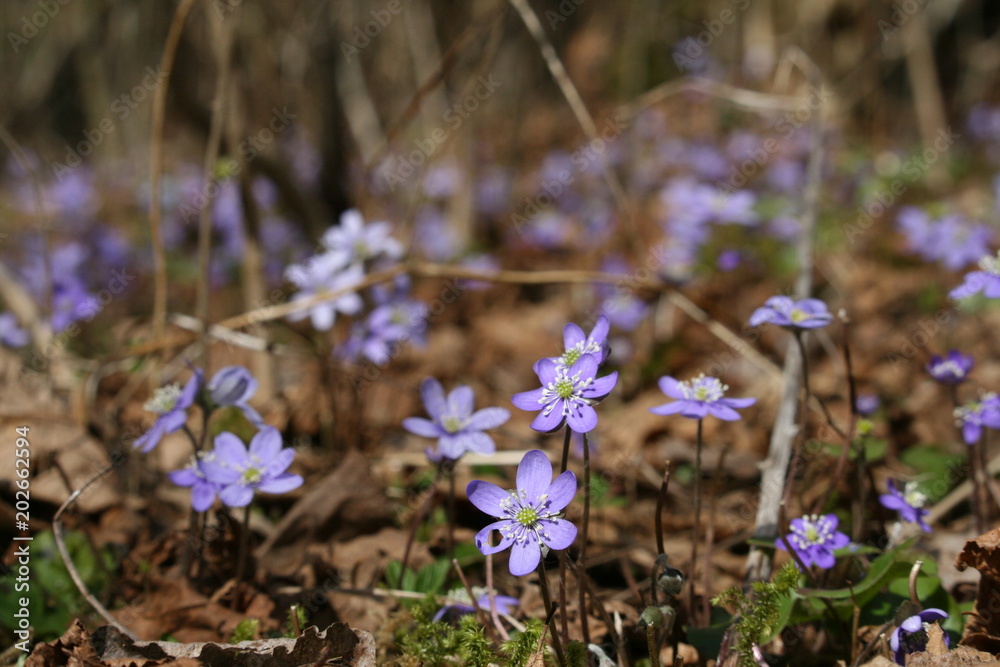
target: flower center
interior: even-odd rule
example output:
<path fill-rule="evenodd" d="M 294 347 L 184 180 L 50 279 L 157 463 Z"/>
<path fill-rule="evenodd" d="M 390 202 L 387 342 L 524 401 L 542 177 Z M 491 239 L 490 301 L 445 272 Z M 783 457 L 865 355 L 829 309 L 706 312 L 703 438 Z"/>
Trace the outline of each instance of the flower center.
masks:
<path fill-rule="evenodd" d="M 681 388 L 684 395 L 685 399 L 703 402 L 714 402 L 719 400 L 724 396 L 724 392 L 728 389 L 728 386 L 723 384 L 719 379 L 712 377 L 707 377 L 702 374 L 693 380 L 681 383 Z"/>
<path fill-rule="evenodd" d="M 933 366 L 932 374 L 938 376 L 947 376 L 957 379 L 963 377 L 964 373 L 962 369 L 955 361 L 949 360 L 945 360 Z"/>
<path fill-rule="evenodd" d="M 262 480 L 262 473 L 257 467 L 249 467 L 243 471 L 241 479 L 246 485 L 256 485 Z"/>
<path fill-rule="evenodd" d="M 565 399 L 571 397 L 574 393 L 574 383 L 572 379 L 565 377 L 559 379 L 555 382 L 554 389 L 555 393 L 561 398 Z"/>
<path fill-rule="evenodd" d="M 791 320 L 796 323 L 799 323 L 808 319 L 810 315 L 804 311 L 798 308 L 793 308 L 790 314 Z"/>
<path fill-rule="evenodd" d="M 912 507 L 918 509 L 923 507 L 927 501 L 927 496 L 918 490 L 916 482 L 908 482 L 904 488 L 904 501 Z"/>
<path fill-rule="evenodd" d="M 979 265 L 982 270 L 993 275 L 1000 275 L 1000 252 L 998 252 L 996 256 L 985 256 L 979 260 Z"/>
<path fill-rule="evenodd" d="M 521 507 L 516 513 L 514 519 L 523 526 L 530 528 L 534 527 L 537 523 L 539 518 L 539 514 L 534 508 L 528 507 Z"/>
<path fill-rule="evenodd" d="M 566 350 L 562 358 L 564 365 L 571 366 L 582 356 L 583 352 L 582 348 L 578 347 L 574 347 Z"/>
<path fill-rule="evenodd" d="M 830 527 L 826 520 L 816 515 L 802 517 L 802 528 L 795 531 L 805 543 L 803 546 L 807 546 L 822 545 L 830 536 Z"/>
<path fill-rule="evenodd" d="M 176 383 L 156 389 L 154 393 L 153 397 L 144 404 L 144 409 L 150 412 L 162 415 L 171 412 L 175 407 L 181 395 L 182 390 L 179 384 Z"/>
<path fill-rule="evenodd" d="M 455 433 L 461 430 L 463 426 L 461 420 L 454 416 L 447 416 L 442 421 L 442 425 L 448 433 Z"/>

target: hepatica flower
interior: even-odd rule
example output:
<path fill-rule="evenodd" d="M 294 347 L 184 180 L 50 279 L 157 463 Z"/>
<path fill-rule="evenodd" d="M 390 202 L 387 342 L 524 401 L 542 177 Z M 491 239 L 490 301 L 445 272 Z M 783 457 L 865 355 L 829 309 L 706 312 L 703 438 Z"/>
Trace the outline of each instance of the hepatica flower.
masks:
<path fill-rule="evenodd" d="M 561 517 L 562 510 L 572 501 L 577 489 L 576 476 L 570 471 L 565 471 L 553 480 L 551 463 L 541 450 L 533 450 L 526 453 L 519 465 L 516 476 L 516 490 L 506 491 L 489 482 L 474 480 L 466 487 L 469 501 L 483 512 L 500 520 L 486 526 L 475 537 L 476 546 L 485 556 L 511 548 L 509 568 L 512 575 L 521 576 L 530 573 L 540 562 L 543 546 L 555 550 L 567 549 L 575 539 L 578 530 L 572 523 Z M 493 530 L 499 531 L 501 538 L 497 545 L 491 546 L 488 538 Z"/>
<path fill-rule="evenodd" d="M 726 421 L 735 421 L 741 417 L 735 410 L 749 407 L 757 401 L 753 398 L 725 398 L 724 393 L 729 387 L 716 378 L 701 374 L 695 379 L 682 382 L 670 376 L 662 376 L 657 384 L 668 397 L 675 399 L 674 402 L 650 408 L 650 412 L 660 415 L 680 414 L 685 417 L 700 420 L 710 415 Z"/>
<path fill-rule="evenodd" d="M 599 364 L 604 363 L 611 351 L 607 344 L 607 340 L 610 324 L 608 317 L 602 314 L 598 318 L 589 336 L 584 334 L 583 330 L 574 323 L 567 324 L 564 329 L 564 343 L 565 351 L 561 356 L 550 358 L 553 362 L 567 366 L 571 366 L 584 354 L 593 354 Z"/>
<path fill-rule="evenodd" d="M 931 528 L 924 522 L 923 517 L 929 514 L 929 510 L 923 508 L 927 502 L 927 497 L 918 490 L 917 482 L 907 482 L 902 491 L 897 488 L 893 480 L 888 480 L 889 493 L 880 495 L 879 500 L 880 504 L 888 509 L 899 511 L 900 518 L 908 522 L 917 524 L 924 532 L 930 532 Z"/>
<path fill-rule="evenodd" d="M 869 394 L 858 395 L 855 402 L 855 409 L 858 414 L 865 417 L 871 416 L 879 409 L 881 402 L 878 396 Z"/>
<path fill-rule="evenodd" d="M 331 227 L 323 236 L 322 243 L 337 259 L 343 265 L 369 260 L 381 255 L 397 260 L 403 253 L 403 247 L 400 242 L 391 236 L 392 226 L 387 222 L 373 222 L 366 226 L 362 215 L 357 209 L 350 209 L 341 215 L 339 226 Z"/>
<path fill-rule="evenodd" d="M 750 326 L 758 326 L 765 323 L 775 324 L 780 326 L 801 329 L 819 328 L 827 325 L 833 320 L 825 303 L 821 300 L 808 298 L 797 301 L 785 296 L 775 296 L 768 299 L 763 306 L 755 310 L 749 321 Z"/>
<path fill-rule="evenodd" d="M 489 593 L 482 587 L 473 587 L 472 591 L 476 598 L 474 604 L 464 588 L 457 588 L 448 593 L 448 597 L 455 600 L 460 600 L 464 602 L 456 602 L 442 607 L 433 617 L 432 621 L 453 620 L 465 615 L 475 612 L 477 608 L 486 611 L 490 610 Z M 509 614 L 518 604 L 519 600 L 513 597 L 495 594 L 494 603 L 498 614 Z"/>
<path fill-rule="evenodd" d="M 617 382 L 618 372 L 597 379 L 598 358 L 591 354 L 583 354 L 570 366 L 559 364 L 549 359 L 542 359 L 534 367 L 542 386 L 537 389 L 516 394 L 511 398 L 514 405 L 523 410 L 541 410 L 530 426 L 533 430 L 551 433 L 566 424 L 575 432 L 588 433 L 596 427 L 598 421 L 596 412 L 592 406 L 598 403 L 611 392 Z"/>
<path fill-rule="evenodd" d="M 895 662 L 900 665 L 905 665 L 908 654 L 926 650 L 928 639 L 927 631 L 931 623 L 935 623 L 950 617 L 945 611 L 937 608 L 929 608 L 904 620 L 892 634 L 890 638 L 890 647 L 893 652 Z M 949 636 L 945 633 L 943 637 L 945 646 L 949 645 Z"/>
<path fill-rule="evenodd" d="M 964 355 L 956 350 L 952 350 L 944 357 L 935 354 L 925 368 L 936 382 L 947 385 L 957 385 L 964 381 L 973 368 L 974 361 L 971 355 Z"/>
<path fill-rule="evenodd" d="M 263 417 L 253 408 L 247 402 L 257 389 L 258 382 L 252 375 L 249 370 L 242 366 L 228 366 L 219 370 L 208 383 L 207 388 L 211 402 L 215 406 L 230 406 L 239 408 L 250 422 L 259 428 L 263 426 Z"/>
<path fill-rule="evenodd" d="M 200 369 L 195 372 L 182 389 L 178 383 L 167 385 L 156 390 L 153 397 L 144 404 L 144 409 L 158 415 L 152 427 L 133 442 L 133 447 L 139 449 L 144 453 L 152 451 L 165 435 L 178 431 L 186 424 L 187 410 L 195 401 L 203 383 L 203 374 Z"/>
<path fill-rule="evenodd" d="M 950 291 L 949 297 L 954 300 L 963 300 L 981 292 L 988 298 L 1000 298 L 1000 252 L 995 256 L 989 255 L 982 257 L 979 261 L 980 270 L 967 273 L 962 284 Z"/>
<path fill-rule="evenodd" d="M 201 470 L 207 480 L 220 485 L 219 497 L 229 507 L 244 507 L 250 504 L 255 492 L 276 493 L 285 493 L 301 486 L 303 482 L 302 476 L 286 472 L 294 459 L 295 451 L 289 448 L 283 448 L 280 434 L 275 427 L 265 426 L 251 440 L 249 450 L 236 435 L 226 432 L 220 433 L 215 439 L 214 456 L 201 460 Z"/>
<path fill-rule="evenodd" d="M 989 392 L 982 395 L 979 401 L 970 402 L 955 409 L 954 414 L 957 426 L 962 430 L 963 438 L 967 444 L 972 445 L 980 439 L 983 426 L 996 429 L 1000 427 L 1000 397 L 995 393 Z"/>
<path fill-rule="evenodd" d="M 421 392 L 425 408 L 432 419 L 414 417 L 404 418 L 403 425 L 407 431 L 423 437 L 438 438 L 437 454 L 428 451 L 428 457 L 435 461 L 441 458 L 456 460 L 467 452 L 489 454 L 495 452 L 495 444 L 491 437 L 482 431 L 500 426 L 509 419 L 510 411 L 498 407 L 486 408 L 473 412 L 475 398 L 471 388 L 463 385 L 456 388 L 445 397 L 442 385 L 435 378 L 426 378 L 421 385 Z"/>
<path fill-rule="evenodd" d="M 191 504 L 193 509 L 199 512 L 204 512 L 212 506 L 221 487 L 220 485 L 207 479 L 201 467 L 202 462 L 212 460 L 215 452 L 202 452 L 197 456 L 193 457 L 188 467 L 180 470 L 169 472 L 168 476 L 171 481 L 178 486 L 191 488 Z"/>
<path fill-rule="evenodd" d="M 850 540 L 847 535 L 837 530 L 839 520 L 835 514 L 809 515 L 791 520 L 790 525 L 791 532 L 786 536 L 776 540 L 776 547 L 787 552 L 789 542 L 806 568 L 814 564 L 823 569 L 831 569 L 835 563 L 833 551 L 849 544 Z"/>

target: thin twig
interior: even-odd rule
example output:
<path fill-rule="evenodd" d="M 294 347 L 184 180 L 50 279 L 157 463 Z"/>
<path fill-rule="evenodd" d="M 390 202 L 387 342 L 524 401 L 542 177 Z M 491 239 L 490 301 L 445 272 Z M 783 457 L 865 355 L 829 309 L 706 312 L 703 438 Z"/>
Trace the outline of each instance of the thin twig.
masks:
<path fill-rule="evenodd" d="M 755 521 L 754 537 L 768 539 L 777 537 L 782 502 L 789 479 L 789 465 L 792 459 L 793 440 L 799 432 L 796 422 L 799 377 L 804 357 L 792 346 L 786 353 L 784 369 L 784 391 L 769 445 L 768 455 L 762 467 L 761 498 Z M 811 130 L 811 147 L 807 170 L 807 180 L 803 196 L 802 223 L 796 248 L 798 271 L 795 287 L 796 298 L 807 298 L 812 292 L 813 246 L 822 180 L 824 119 L 825 104 L 814 112 Z M 769 579 L 771 570 L 772 553 L 753 546 L 747 561 L 745 583 Z M 822 76 L 812 63 L 808 73 L 814 85 L 822 86 Z"/>
<path fill-rule="evenodd" d="M 539 585 L 544 607 L 546 612 L 546 622 L 549 628 L 552 639 L 553 647 L 556 653 L 558 663 L 561 667 L 565 667 L 566 663 L 562 645 L 559 635 L 555 626 L 554 614 L 555 610 L 552 604 L 547 580 L 544 568 L 544 561 L 540 561 L 538 567 Z"/>
<path fill-rule="evenodd" d="M 52 520 L 53 536 L 65 566 L 80 593 L 103 618 L 118 630 L 132 639 L 138 641 L 138 636 L 115 619 L 111 614 L 89 590 L 72 561 L 66 545 L 61 518 L 63 513 L 94 483 L 102 478 L 114 469 L 114 465 L 108 465 L 89 480 L 79 489 L 75 490 L 57 511 Z"/>
<path fill-rule="evenodd" d="M 665 463 L 665 469 L 657 501 L 655 520 L 655 530 L 657 554 L 664 554 L 665 552 L 662 518 L 662 513 L 667 499 L 670 477 L 670 462 L 668 459 Z"/>
<path fill-rule="evenodd" d="M 236 16 L 226 18 L 219 16 L 217 12 L 209 12 L 214 18 L 210 26 L 217 41 L 216 62 L 217 73 L 209 129 L 202 166 L 201 206 L 198 212 L 198 279 L 195 308 L 196 316 L 204 326 L 208 324 L 211 281 L 211 262 L 213 207 L 218 187 L 212 188 L 215 177 L 215 170 L 218 159 L 227 109 L 227 97 L 230 91 L 231 57 Z M 200 350 L 203 365 L 208 366 L 209 348 L 205 328 L 200 332 L 202 344 Z"/>
<path fill-rule="evenodd" d="M 538 46 L 545 63 L 571 108 L 578 122 L 591 142 L 602 141 L 595 123 L 578 91 L 570 79 L 563 64 L 546 34 L 537 16 L 526 0 L 509 0 L 520 16 Z M 641 251 L 641 243 L 631 209 L 620 181 L 612 169 L 606 151 L 599 153 L 604 177 L 623 217 L 625 230 L 633 252 L 638 256 Z"/>
<path fill-rule="evenodd" d="M 764 372 L 776 379 L 782 378 L 782 370 L 726 327 L 712 318 L 703 310 L 665 281 L 640 280 L 635 277 L 602 272 L 574 270 L 519 271 L 515 270 L 483 271 L 457 266 L 418 261 L 410 261 L 370 274 L 353 286 L 317 294 L 287 303 L 263 306 L 221 321 L 216 325 L 223 329 L 238 330 L 252 325 L 283 318 L 289 315 L 377 284 L 388 282 L 402 274 L 425 278 L 455 278 L 505 284 L 536 285 L 547 284 L 586 284 L 590 283 L 622 285 L 632 289 L 666 293 L 669 299 L 695 321 L 704 326 L 714 335 Z M 131 348 L 113 358 L 147 354 L 166 348 L 188 344 L 197 337 L 193 334 L 183 334 L 168 340 L 154 340 Z"/>
<path fill-rule="evenodd" d="M 462 569 L 461 566 L 456 558 L 452 558 L 451 562 L 470 600 L 470 605 L 474 608 L 477 618 L 482 626 L 485 627 L 490 634 L 493 641 L 497 641 L 498 639 L 493 627 L 488 623 L 488 619 L 485 611 L 479 606 L 477 598 Z"/>
<path fill-rule="evenodd" d="M 169 28 L 159 68 L 159 80 L 154 94 L 152 110 L 150 160 L 150 231 L 153 259 L 154 284 L 153 323 L 153 336 L 156 341 L 165 334 L 168 290 L 166 261 L 161 222 L 162 212 L 162 199 L 161 186 L 164 158 L 163 152 L 166 100 L 171 73 L 185 20 L 195 4 L 194 0 L 180 0 Z"/>

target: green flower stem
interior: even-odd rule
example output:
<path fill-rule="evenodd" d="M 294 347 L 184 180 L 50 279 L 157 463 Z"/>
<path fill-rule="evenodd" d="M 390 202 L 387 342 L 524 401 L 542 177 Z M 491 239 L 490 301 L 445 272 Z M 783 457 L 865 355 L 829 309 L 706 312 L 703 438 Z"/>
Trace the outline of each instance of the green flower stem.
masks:
<path fill-rule="evenodd" d="M 703 419 L 698 419 L 697 423 L 696 446 L 696 458 L 694 479 L 695 489 L 695 512 L 691 543 L 690 570 L 688 577 L 688 608 L 691 621 L 693 625 L 696 620 L 694 583 L 696 579 L 696 571 L 698 544 L 700 537 L 701 509 L 701 479 L 702 459 Z"/>
<path fill-rule="evenodd" d="M 587 433 L 582 433 L 584 470 L 584 504 L 581 534 L 581 543 L 579 555 L 579 577 L 586 577 L 586 562 L 591 494 L 591 472 L 588 437 Z M 581 581 L 578 586 L 580 619 L 581 623 L 583 644 L 590 645 L 590 638 L 586 599 L 586 588 Z"/>
<path fill-rule="evenodd" d="M 250 537 L 250 530 L 249 525 L 250 519 L 251 503 L 244 508 L 244 514 L 240 539 L 236 579 L 240 582 L 244 580 L 248 557 Z"/>
<path fill-rule="evenodd" d="M 560 469 L 560 473 L 565 472 L 568 467 L 568 461 L 570 444 L 572 431 L 567 423 L 565 431 L 561 462 Z"/>

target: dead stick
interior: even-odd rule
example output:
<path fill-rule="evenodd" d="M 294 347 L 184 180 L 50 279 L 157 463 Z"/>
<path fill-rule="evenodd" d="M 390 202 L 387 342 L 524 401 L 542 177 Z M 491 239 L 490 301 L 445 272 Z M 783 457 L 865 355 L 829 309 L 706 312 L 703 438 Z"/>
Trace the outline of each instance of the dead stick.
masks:
<path fill-rule="evenodd" d="M 111 614 L 89 590 L 72 561 L 65 542 L 61 517 L 64 511 L 71 507 L 87 488 L 113 470 L 114 465 L 108 465 L 89 480 L 79 489 L 75 490 L 70 496 L 60 507 L 53 518 L 52 523 L 55 542 L 68 572 L 81 594 L 102 617 L 110 624 L 133 640 L 138 641 L 138 636 L 115 619 Z"/>

